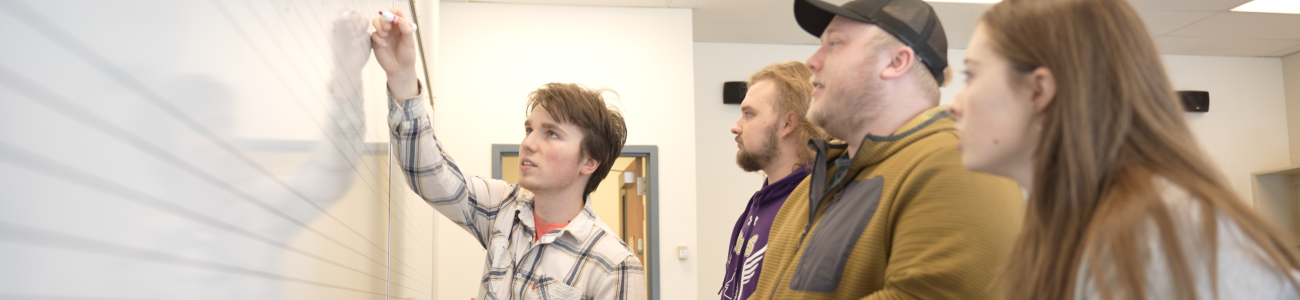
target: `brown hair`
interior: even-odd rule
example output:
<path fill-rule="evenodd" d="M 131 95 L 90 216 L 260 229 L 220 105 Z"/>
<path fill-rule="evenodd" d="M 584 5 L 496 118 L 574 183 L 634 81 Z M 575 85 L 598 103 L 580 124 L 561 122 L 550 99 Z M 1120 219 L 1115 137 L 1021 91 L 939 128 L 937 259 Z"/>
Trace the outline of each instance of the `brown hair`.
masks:
<path fill-rule="evenodd" d="M 797 117 L 796 139 L 801 142 L 798 148 L 799 166 L 815 159 L 815 152 L 811 148 L 804 146 L 808 139 L 814 138 L 827 139 L 828 135 L 824 130 L 808 121 L 806 117 L 810 104 L 813 87 L 811 83 L 812 72 L 802 62 L 792 61 L 767 66 L 750 76 L 747 84 L 752 85 L 760 81 L 770 79 L 775 83 L 779 91 L 779 100 L 774 103 L 774 113 L 780 118 L 792 111 Z"/>
<path fill-rule="evenodd" d="M 1288 274 L 1300 264 L 1288 238 L 1243 204 L 1196 145 L 1149 32 L 1132 8 L 1122 0 L 1006 0 L 990 8 L 980 19 L 998 53 L 1010 61 L 1014 81 L 1027 82 L 1027 75 L 1042 66 L 1051 71 L 1056 81 L 1056 96 L 1043 111 L 1041 138 L 1033 158 L 1033 179 L 1025 222 L 1002 279 L 1009 299 L 1072 299 L 1082 258 L 1089 256 L 1091 275 L 1105 299 L 1145 299 L 1148 284 L 1141 246 L 1150 238 L 1162 244 L 1178 299 L 1196 299 L 1196 289 L 1190 270 L 1195 270 L 1172 222 L 1174 212 L 1161 201 L 1154 177 L 1166 177 L 1169 183 L 1186 189 L 1200 208 L 1200 236 L 1193 237 L 1192 245 L 1208 245 L 1212 260 L 1206 265 L 1211 282 L 1217 282 L 1217 216 L 1224 216 L 1234 223 L 1269 256 L 1277 268 Z M 1100 256 L 1113 260 L 1115 278 L 1102 278 Z M 1137 229 L 1146 224 L 1154 224 L 1151 234 Z"/>
<path fill-rule="evenodd" d="M 598 167 L 585 184 L 584 197 L 594 191 L 602 180 L 607 176 L 615 159 L 619 157 L 627 137 L 627 129 L 622 115 L 616 110 L 606 104 L 602 94 L 608 92 L 618 94 L 608 89 L 593 90 L 578 84 L 553 82 L 545 85 L 529 94 L 526 108 L 529 113 L 539 106 L 543 107 L 553 118 L 562 123 L 571 122 L 581 129 L 585 138 L 579 143 L 583 156 L 594 159 L 600 163 Z"/>

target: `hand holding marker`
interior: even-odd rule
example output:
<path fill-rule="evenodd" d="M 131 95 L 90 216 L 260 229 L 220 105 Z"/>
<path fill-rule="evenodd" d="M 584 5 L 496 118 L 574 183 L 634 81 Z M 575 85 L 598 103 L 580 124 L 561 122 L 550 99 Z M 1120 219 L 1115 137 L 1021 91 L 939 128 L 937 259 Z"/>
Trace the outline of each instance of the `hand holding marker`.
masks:
<path fill-rule="evenodd" d="M 371 24 L 375 30 L 371 34 L 372 48 L 376 61 L 388 75 L 389 90 L 394 98 L 401 99 L 408 99 L 418 96 L 419 92 L 417 76 L 415 70 L 418 62 L 417 55 L 417 39 L 414 22 L 407 21 L 403 12 L 395 8 L 388 11 L 380 11 L 378 17 L 372 19 Z"/>
<path fill-rule="evenodd" d="M 379 11 L 379 14 L 383 17 L 386 22 L 390 22 L 393 26 L 397 26 L 400 19 L 401 21 L 401 17 L 394 14 L 388 11 Z M 415 23 L 411 22 L 410 25 L 412 31 L 415 31 L 417 27 Z"/>

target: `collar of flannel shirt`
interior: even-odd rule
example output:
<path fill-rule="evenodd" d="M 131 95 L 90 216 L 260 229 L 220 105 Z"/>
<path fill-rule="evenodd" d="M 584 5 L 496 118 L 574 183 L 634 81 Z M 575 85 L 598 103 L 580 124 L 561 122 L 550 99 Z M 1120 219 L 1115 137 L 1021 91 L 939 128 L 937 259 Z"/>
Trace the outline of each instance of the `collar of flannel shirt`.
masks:
<path fill-rule="evenodd" d="M 547 244 L 566 235 L 566 234 L 576 240 L 577 244 L 581 244 L 592 234 L 591 230 L 595 227 L 597 217 L 594 212 L 590 195 L 585 200 L 584 208 L 565 227 L 551 233 L 540 233 L 544 235 L 535 244 Z M 536 225 L 534 219 L 533 203 L 534 199 L 533 195 L 530 193 L 519 202 L 520 207 L 517 221 L 520 222 L 528 228 L 530 232 L 536 234 Z M 533 240 L 533 237 L 529 237 L 528 240 Z"/>

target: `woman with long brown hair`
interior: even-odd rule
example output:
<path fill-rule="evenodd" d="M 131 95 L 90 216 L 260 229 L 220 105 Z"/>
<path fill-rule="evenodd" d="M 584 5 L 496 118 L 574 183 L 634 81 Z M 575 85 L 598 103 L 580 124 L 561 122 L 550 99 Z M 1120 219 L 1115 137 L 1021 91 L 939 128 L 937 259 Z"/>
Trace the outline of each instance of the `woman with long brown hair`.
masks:
<path fill-rule="evenodd" d="M 1150 35 L 1133 9 L 1124 0 L 1007 0 L 993 6 L 982 17 L 966 53 L 967 83 L 949 109 L 962 133 L 963 165 L 970 169 L 1010 177 L 1027 189 L 1028 203 L 1025 222 L 1002 278 L 1007 299 L 1295 299 L 1300 258 L 1291 239 L 1261 218 L 1239 199 L 1196 145 Z"/>

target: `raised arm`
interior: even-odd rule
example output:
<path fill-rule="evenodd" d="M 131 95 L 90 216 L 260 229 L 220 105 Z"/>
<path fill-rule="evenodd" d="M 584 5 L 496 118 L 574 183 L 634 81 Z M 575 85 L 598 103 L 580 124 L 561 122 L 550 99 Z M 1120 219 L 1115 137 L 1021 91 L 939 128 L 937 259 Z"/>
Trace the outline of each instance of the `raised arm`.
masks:
<path fill-rule="evenodd" d="M 397 27 L 382 18 L 377 18 L 372 22 L 377 31 L 371 35 L 373 48 L 377 59 L 388 75 L 390 106 L 389 122 L 392 139 L 391 144 L 401 171 L 414 192 L 432 205 L 435 209 L 472 234 L 484 247 L 491 233 L 491 227 L 501 209 L 512 204 L 508 200 L 515 199 L 522 190 L 503 181 L 464 175 L 451 157 L 447 155 L 433 133 L 429 116 L 427 100 L 415 75 L 416 51 L 413 27 L 400 11 L 392 10 L 399 17 Z"/>

